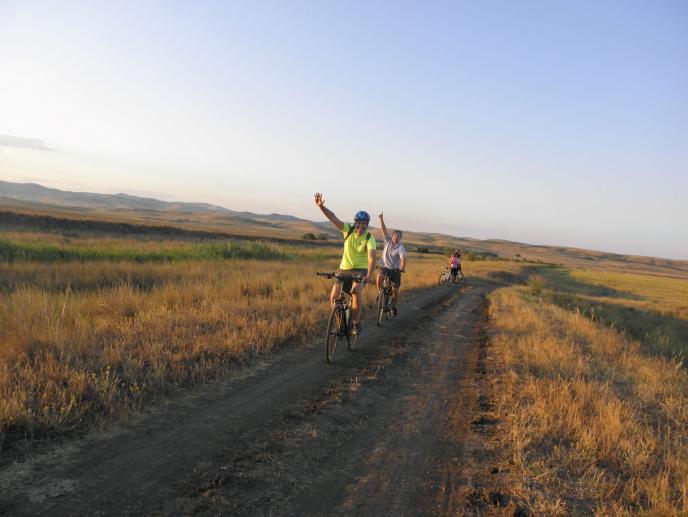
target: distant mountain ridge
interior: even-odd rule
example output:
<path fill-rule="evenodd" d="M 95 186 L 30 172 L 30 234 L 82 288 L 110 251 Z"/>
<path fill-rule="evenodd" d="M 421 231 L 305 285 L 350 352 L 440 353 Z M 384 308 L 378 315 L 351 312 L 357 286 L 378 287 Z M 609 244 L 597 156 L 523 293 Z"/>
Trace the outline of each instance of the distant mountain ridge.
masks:
<path fill-rule="evenodd" d="M 282 222 L 294 222 L 316 224 L 322 224 L 290 215 L 274 213 L 268 214 L 259 214 L 247 211 L 236 211 L 208 203 L 165 201 L 153 198 L 132 195 L 124 193 L 108 194 L 67 191 L 47 187 L 34 183 L 15 183 L 0 180 L 0 196 L 16 200 L 32 203 L 41 203 L 69 208 L 82 208 L 98 210 L 127 210 L 151 212 L 156 211 L 182 216 L 186 214 L 207 215 L 223 215 L 237 218 L 247 224 L 270 221 L 275 223 Z"/>
<path fill-rule="evenodd" d="M 95 208 L 164 210 L 168 211 L 179 210 L 194 212 L 205 212 L 226 213 L 236 215 L 242 214 L 222 207 L 206 203 L 182 202 L 169 202 L 153 198 L 136 196 L 124 193 L 108 194 L 67 191 L 47 187 L 34 183 L 14 183 L 0 180 L 0 195 L 23 201 L 40 202 L 58 205 Z"/>
<path fill-rule="evenodd" d="M 247 211 L 236 211 L 207 203 L 166 201 L 123 193 L 109 194 L 67 191 L 46 187 L 36 183 L 17 183 L 0 180 L 0 206 L 21 210 L 42 211 L 46 209 L 56 210 L 65 214 L 75 212 L 82 216 L 94 216 L 109 217 L 113 215 L 123 215 L 130 223 L 133 218 L 145 224 L 170 224 L 193 225 L 195 230 L 203 226 L 230 233 L 245 233 L 253 227 L 259 230 L 262 236 L 267 230 L 270 237 L 295 239 L 306 233 L 326 234 L 330 237 L 334 237 L 338 234 L 327 221 L 316 222 L 285 214 L 259 214 Z"/>

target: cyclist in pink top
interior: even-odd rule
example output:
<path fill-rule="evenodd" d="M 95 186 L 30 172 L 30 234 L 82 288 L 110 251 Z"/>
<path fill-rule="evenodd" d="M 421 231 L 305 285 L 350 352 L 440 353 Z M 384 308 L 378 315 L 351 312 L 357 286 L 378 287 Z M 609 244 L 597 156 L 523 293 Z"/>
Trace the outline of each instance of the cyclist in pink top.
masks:
<path fill-rule="evenodd" d="M 458 249 L 448 258 L 448 264 L 450 268 L 452 279 L 453 284 L 458 284 L 458 277 L 461 273 L 461 255 Z"/>

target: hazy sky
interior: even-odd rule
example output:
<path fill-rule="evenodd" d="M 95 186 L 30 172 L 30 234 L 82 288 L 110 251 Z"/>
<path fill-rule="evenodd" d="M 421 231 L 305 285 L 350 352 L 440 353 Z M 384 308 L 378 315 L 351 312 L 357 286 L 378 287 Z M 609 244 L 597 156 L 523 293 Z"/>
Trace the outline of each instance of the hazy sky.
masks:
<path fill-rule="evenodd" d="M 383 208 L 390 226 L 458 235 L 576 246 L 620 252 L 688 259 L 688 3 L 683 1 L 601 1 L 300 2 L 0 1 L 0 178 L 11 181 L 33 181 L 63 189 L 140 194 L 167 199 L 209 202 L 240 210 L 287 213 L 322 220 L 312 200 L 313 191 L 323 191 L 328 206 L 345 220 L 361 207 L 376 215 Z"/>

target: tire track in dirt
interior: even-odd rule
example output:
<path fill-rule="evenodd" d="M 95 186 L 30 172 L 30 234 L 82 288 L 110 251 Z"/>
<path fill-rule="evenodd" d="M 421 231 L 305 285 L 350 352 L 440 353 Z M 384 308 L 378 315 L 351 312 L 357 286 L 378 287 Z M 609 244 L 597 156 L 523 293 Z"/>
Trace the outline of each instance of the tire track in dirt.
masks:
<path fill-rule="evenodd" d="M 445 513 L 436 496 L 446 485 L 445 459 L 461 462 L 463 438 L 477 399 L 474 376 L 479 355 L 474 332 L 489 285 L 477 283 L 460 291 L 437 289 L 421 294 L 403 306 L 404 314 L 381 330 L 369 325 L 360 349 L 352 353 L 338 351 L 335 365 L 325 366 L 320 343 L 281 354 L 247 370 L 231 380 L 211 386 L 205 392 L 175 400 L 166 407 L 111 435 L 94 437 L 7 470 L 0 477 L 0 512 L 15 515 L 177 515 L 181 514 L 284 515 L 416 515 Z M 456 418 L 464 423 L 457 431 Z"/>

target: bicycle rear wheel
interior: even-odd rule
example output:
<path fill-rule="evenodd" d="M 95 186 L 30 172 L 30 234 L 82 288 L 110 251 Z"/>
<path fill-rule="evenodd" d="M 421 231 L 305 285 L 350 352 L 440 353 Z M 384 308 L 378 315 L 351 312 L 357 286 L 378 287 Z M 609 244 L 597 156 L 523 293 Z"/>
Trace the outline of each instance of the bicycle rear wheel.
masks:
<path fill-rule="evenodd" d="M 338 305 L 336 305 L 332 310 L 327 327 L 325 343 L 325 353 L 326 361 L 328 364 L 333 362 L 334 355 L 340 336 L 340 332 L 342 325 L 342 321 L 345 321 L 345 314 L 343 309 Z"/>
<path fill-rule="evenodd" d="M 391 318 L 392 296 L 390 292 L 389 291 L 385 291 L 384 296 L 384 302 L 383 306 L 384 308 L 385 319 L 389 320 Z"/>

